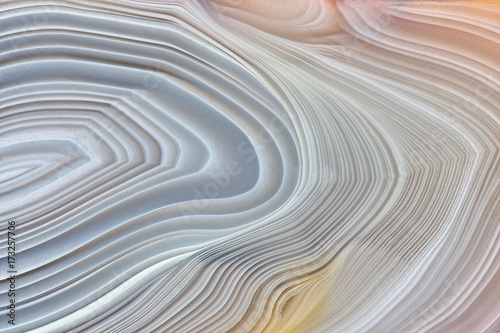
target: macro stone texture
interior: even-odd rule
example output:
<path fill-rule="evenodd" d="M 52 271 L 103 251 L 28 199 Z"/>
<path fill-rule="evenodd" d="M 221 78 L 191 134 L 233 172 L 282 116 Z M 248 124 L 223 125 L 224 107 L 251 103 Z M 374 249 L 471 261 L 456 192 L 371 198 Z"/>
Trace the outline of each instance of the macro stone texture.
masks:
<path fill-rule="evenodd" d="M 320 0 L 102 0 L 69 0 L 39 1 L 9 0 L 0 2 L 0 198 L 2 298 L 0 328 L 1 332 L 235 332 L 464 332 L 500 333 L 500 1 Z M 15 222 L 15 296 L 8 296 L 9 278 L 8 220 Z M 9 318 L 11 300 L 15 300 L 15 326 Z"/>

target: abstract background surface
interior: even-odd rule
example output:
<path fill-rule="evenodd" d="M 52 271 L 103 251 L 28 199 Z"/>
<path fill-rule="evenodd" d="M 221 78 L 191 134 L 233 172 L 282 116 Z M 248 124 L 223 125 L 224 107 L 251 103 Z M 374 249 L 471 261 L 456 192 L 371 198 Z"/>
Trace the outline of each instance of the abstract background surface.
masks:
<path fill-rule="evenodd" d="M 9 332 L 500 332 L 500 161 L 500 1 L 239 0 L 157 1 L 121 0 L 89 1 L 11 1 L 0 2 L 0 214 L 2 223 L 0 331 Z M 16 221 L 15 326 L 9 322 L 8 230 L 8 221 Z"/>

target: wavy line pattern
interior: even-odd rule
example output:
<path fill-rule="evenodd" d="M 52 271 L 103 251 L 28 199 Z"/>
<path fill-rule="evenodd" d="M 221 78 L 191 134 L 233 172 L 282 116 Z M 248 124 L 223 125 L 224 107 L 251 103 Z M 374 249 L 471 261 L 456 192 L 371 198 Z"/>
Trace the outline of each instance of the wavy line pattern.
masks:
<path fill-rule="evenodd" d="M 152 1 L 126 0 L 82 1 L 78 0 L 30 1 L 9 0 L 0 5 L 0 221 L 16 220 L 16 325 L 8 324 L 9 297 L 2 298 L 0 331 L 11 332 L 500 332 L 500 158 L 500 3 L 496 1 L 272 0 Z M 7 246 L 2 240 L 0 266 L 7 268 Z M 2 269 L 1 291 L 9 290 L 9 275 Z M 2 238 L 7 239 L 7 224 L 2 221 Z"/>

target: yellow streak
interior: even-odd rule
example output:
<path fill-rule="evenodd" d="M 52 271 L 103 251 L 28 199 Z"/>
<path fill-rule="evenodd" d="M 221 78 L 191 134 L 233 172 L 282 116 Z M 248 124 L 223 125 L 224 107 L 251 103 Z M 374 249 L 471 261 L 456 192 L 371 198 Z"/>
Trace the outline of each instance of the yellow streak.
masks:
<path fill-rule="evenodd" d="M 339 264 L 338 258 L 306 280 L 296 283 L 285 290 L 278 299 L 273 310 L 273 316 L 263 332 L 268 333 L 294 333 L 309 332 L 311 327 L 320 322 L 325 316 L 333 293 L 334 281 L 334 274 Z"/>

